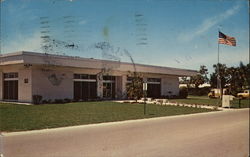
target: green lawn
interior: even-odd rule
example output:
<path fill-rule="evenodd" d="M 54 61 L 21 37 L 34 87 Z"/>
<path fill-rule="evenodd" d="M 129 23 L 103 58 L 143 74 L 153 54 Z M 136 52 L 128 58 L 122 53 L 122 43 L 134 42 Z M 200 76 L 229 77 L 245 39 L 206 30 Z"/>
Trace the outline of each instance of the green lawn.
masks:
<path fill-rule="evenodd" d="M 170 106 L 147 105 L 147 113 L 148 114 L 144 115 L 143 104 L 132 104 L 126 103 L 122 104 L 113 102 L 83 102 L 63 104 L 30 105 L 8 104 L 0 103 L 0 130 L 5 132 L 14 131 L 29 130 L 60 127 L 87 124 L 126 120 L 147 118 L 165 116 L 196 113 L 201 112 L 207 112 L 212 111 L 207 109 Z"/>
<path fill-rule="evenodd" d="M 170 99 L 170 102 L 176 102 L 190 104 L 196 104 L 205 105 L 220 106 L 221 102 L 221 100 L 219 99 L 211 99 L 206 96 L 188 96 L 188 98 L 186 99 Z M 242 100 L 241 101 L 241 105 L 240 107 L 243 108 L 249 108 L 250 105 L 249 100 L 250 99 L 244 99 Z M 234 108 L 239 108 L 239 101 L 238 99 L 235 99 L 232 101 L 231 102 Z"/>

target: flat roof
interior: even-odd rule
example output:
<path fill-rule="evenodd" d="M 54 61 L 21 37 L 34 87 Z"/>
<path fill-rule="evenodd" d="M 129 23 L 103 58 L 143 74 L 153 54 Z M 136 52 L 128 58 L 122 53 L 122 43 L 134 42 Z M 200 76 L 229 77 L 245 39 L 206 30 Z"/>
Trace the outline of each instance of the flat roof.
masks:
<path fill-rule="evenodd" d="M 3 54 L 0 57 L 0 66 L 6 65 L 21 64 L 27 64 L 48 65 L 48 64 L 52 65 L 70 67 L 80 68 L 101 69 L 105 68 L 108 69 L 122 71 L 126 71 L 124 72 L 131 71 L 131 72 L 135 71 L 143 73 L 163 74 L 181 76 L 192 76 L 197 74 L 198 72 L 194 70 L 176 68 L 159 66 L 151 65 L 127 63 L 128 62 L 122 62 L 106 60 L 95 59 L 79 57 L 60 55 L 40 53 L 34 52 L 20 51 L 18 52 Z"/>

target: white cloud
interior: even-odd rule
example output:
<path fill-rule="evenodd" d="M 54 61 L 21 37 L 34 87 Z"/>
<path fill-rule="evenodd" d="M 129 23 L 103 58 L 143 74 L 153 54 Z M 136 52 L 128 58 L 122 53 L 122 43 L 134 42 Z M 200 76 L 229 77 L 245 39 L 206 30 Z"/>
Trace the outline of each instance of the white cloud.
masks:
<path fill-rule="evenodd" d="M 230 17 L 238 12 L 240 8 L 240 4 L 236 4 L 235 6 L 220 14 L 216 16 L 205 19 L 197 28 L 192 31 L 184 33 L 181 33 L 178 38 L 181 41 L 189 41 L 198 36 L 206 32 L 212 27 L 218 24 L 224 20 Z"/>
<path fill-rule="evenodd" d="M 41 52 L 41 47 L 40 32 L 37 32 L 29 36 L 25 36 L 21 34 L 15 36 L 15 40 L 11 40 L 7 41 L 5 40 L 3 41 L 2 50 L 3 53 L 6 53 L 20 51 L 36 51 Z"/>

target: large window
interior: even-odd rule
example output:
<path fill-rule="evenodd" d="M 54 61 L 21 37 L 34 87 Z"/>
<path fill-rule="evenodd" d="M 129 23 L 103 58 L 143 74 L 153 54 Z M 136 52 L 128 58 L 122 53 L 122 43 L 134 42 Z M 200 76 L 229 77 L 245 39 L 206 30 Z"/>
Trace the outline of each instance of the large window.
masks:
<path fill-rule="evenodd" d="M 80 74 L 74 74 L 74 99 L 78 101 L 81 100 L 89 100 L 96 99 L 97 95 L 97 88 L 96 75 Z"/>
<path fill-rule="evenodd" d="M 18 100 L 18 73 L 4 73 L 3 76 L 3 99 L 6 100 Z"/>

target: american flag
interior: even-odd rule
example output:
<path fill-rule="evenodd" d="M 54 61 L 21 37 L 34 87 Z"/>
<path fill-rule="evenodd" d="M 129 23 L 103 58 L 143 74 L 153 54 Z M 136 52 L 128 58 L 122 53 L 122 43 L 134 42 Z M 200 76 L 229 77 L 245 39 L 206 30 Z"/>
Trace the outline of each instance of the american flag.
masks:
<path fill-rule="evenodd" d="M 232 46 L 236 46 L 236 39 L 233 37 L 228 36 L 224 34 L 221 32 L 219 32 L 219 38 L 218 43 L 220 44 L 224 44 Z"/>

